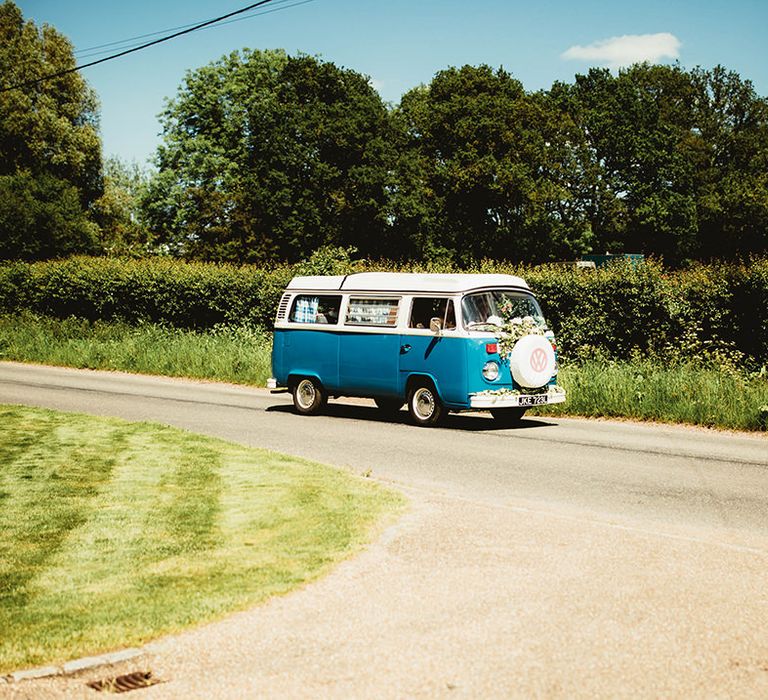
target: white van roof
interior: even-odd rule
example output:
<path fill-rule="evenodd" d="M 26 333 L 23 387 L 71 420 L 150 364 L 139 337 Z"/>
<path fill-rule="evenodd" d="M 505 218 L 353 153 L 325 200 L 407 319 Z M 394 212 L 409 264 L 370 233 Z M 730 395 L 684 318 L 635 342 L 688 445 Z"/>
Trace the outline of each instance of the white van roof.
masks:
<path fill-rule="evenodd" d="M 368 272 L 348 275 L 330 276 L 295 276 L 288 285 L 288 289 L 364 291 L 369 292 L 460 293 L 476 289 L 492 287 L 530 289 L 525 280 L 517 276 L 502 274 L 452 274 Z"/>

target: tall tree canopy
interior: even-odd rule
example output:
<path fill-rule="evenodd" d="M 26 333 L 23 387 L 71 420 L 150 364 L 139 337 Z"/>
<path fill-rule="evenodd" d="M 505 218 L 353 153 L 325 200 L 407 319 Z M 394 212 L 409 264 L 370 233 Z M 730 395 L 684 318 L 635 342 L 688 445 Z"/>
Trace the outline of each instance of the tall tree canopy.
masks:
<path fill-rule="evenodd" d="M 126 255 L 141 256 L 151 248 L 152 241 L 144 223 L 140 202 L 146 188 L 148 177 L 148 173 L 135 162 L 125 162 L 114 156 L 105 159 L 103 166 L 103 194 L 91 206 L 91 216 L 100 228 L 99 239 L 99 246 L 102 252 L 108 255 Z"/>
<path fill-rule="evenodd" d="M 768 158 L 768 102 L 755 94 L 752 84 L 721 68 L 687 71 L 678 66 L 651 66 L 644 63 L 619 72 L 616 77 L 605 69 L 592 69 L 585 75 L 577 75 L 574 84 L 554 84 L 549 96 L 572 116 L 590 145 L 609 195 L 594 210 L 593 228 L 598 249 L 629 250 L 662 255 L 671 263 L 694 257 L 729 256 L 765 251 L 768 208 L 765 165 Z"/>
<path fill-rule="evenodd" d="M 238 262 L 297 261 L 320 248 L 356 248 L 363 256 L 422 259 L 446 258 L 462 263 L 485 257 L 531 262 L 571 259 L 584 252 L 642 252 L 676 265 L 691 259 L 736 258 L 768 251 L 768 99 L 757 95 L 751 82 L 719 66 L 712 70 L 641 64 L 614 73 L 600 68 L 532 94 L 505 69 L 468 65 L 440 70 L 428 84 L 407 92 L 397 107 L 386 106 L 365 76 L 314 57 L 246 49 L 189 72 L 161 116 L 164 137 L 155 159 L 157 170 L 149 179 L 139 168 L 111 160 L 102 166 L 96 96 L 76 70 L 71 43 L 52 27 L 27 21 L 12 0 L 0 0 L 0 259 L 38 259 L 84 252 L 143 255 L 155 248 L 189 258 Z"/>
<path fill-rule="evenodd" d="M 614 74 L 605 69 L 593 69 L 570 84 L 555 83 L 550 90 L 530 93 L 506 70 L 467 65 L 438 72 L 430 83 L 407 92 L 397 107 L 387 109 L 364 76 L 308 56 L 291 57 L 280 51 L 242 51 L 189 73 L 163 114 L 164 140 L 157 154 L 158 171 L 142 199 L 145 217 L 158 240 L 175 253 L 196 258 L 239 261 L 298 260 L 321 246 L 354 246 L 364 255 L 424 259 L 445 257 L 462 263 L 487 256 L 529 262 L 571 259 L 590 250 L 657 254 L 673 265 L 692 258 L 735 257 L 767 250 L 768 218 L 768 102 L 757 95 L 749 82 L 721 68 L 685 70 L 679 66 L 637 65 Z"/>
<path fill-rule="evenodd" d="M 697 211 L 699 219 L 697 257 L 727 257 L 747 253 L 765 253 L 768 248 L 768 100 L 757 95 L 751 82 L 719 66 L 709 71 L 695 69 L 691 73 L 696 111 L 696 124 L 693 131 L 701 137 L 696 167 L 697 175 Z"/>
<path fill-rule="evenodd" d="M 304 258 L 321 244 L 355 245 L 368 254 L 384 254 L 387 234 L 386 201 L 392 146 L 387 108 L 364 76 L 308 56 L 289 57 L 282 51 L 242 51 L 187 74 L 183 85 L 162 115 L 163 141 L 157 156 L 158 173 L 150 185 L 143 204 L 151 227 L 165 243 L 182 254 L 205 259 L 245 262 L 274 259 L 293 260 Z"/>
<path fill-rule="evenodd" d="M 466 260 L 485 256 L 521 260 L 541 260 L 571 257 L 588 246 L 591 235 L 586 215 L 572 192 L 590 179 L 586 142 L 569 116 L 541 94 L 527 94 L 520 82 L 502 69 L 494 71 L 489 66 L 467 66 L 440 71 L 428 86 L 407 92 L 394 116 L 402 134 L 396 191 L 393 200 L 394 220 L 402 239 L 412 241 L 411 252 L 419 256 L 438 254 Z"/>
<path fill-rule="evenodd" d="M 19 8 L 7 0 L 0 7 L 0 88 L 25 84 L 25 88 L 0 91 L 0 258 L 21 258 L 34 259 L 95 250 L 97 227 L 88 219 L 87 209 L 101 191 L 101 147 L 98 131 L 97 101 L 93 92 L 77 72 L 31 84 L 44 76 L 74 67 L 75 63 L 70 42 L 53 28 L 45 24 L 40 30 L 32 21 L 25 21 Z"/>

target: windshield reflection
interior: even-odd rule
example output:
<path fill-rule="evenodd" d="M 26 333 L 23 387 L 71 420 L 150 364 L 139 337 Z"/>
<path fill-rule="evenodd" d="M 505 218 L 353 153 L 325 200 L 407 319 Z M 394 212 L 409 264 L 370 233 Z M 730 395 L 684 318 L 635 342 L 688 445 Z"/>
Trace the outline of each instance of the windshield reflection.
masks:
<path fill-rule="evenodd" d="M 530 317 L 542 327 L 545 323 L 541 309 L 534 297 L 525 293 L 509 290 L 494 290 L 468 294 L 462 300 L 462 311 L 464 328 L 468 328 L 478 325 L 486 325 L 501 326 L 516 318 Z"/>

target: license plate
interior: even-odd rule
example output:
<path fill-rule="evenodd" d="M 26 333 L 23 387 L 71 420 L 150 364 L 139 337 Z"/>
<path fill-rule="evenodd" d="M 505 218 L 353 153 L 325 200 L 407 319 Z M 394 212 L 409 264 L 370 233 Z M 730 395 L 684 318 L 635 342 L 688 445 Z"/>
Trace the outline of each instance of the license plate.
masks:
<path fill-rule="evenodd" d="M 518 405 L 523 406 L 531 406 L 543 404 L 547 403 L 548 398 L 546 394 L 539 395 L 525 396 L 520 396 Z"/>

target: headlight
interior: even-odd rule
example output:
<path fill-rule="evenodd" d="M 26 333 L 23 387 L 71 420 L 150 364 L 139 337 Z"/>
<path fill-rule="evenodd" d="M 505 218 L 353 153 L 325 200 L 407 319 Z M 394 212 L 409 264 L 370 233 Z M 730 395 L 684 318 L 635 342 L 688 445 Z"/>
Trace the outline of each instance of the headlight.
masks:
<path fill-rule="evenodd" d="M 499 376 L 499 364 L 494 361 L 489 361 L 484 364 L 482 371 L 483 376 L 488 380 L 492 381 L 496 380 Z"/>

